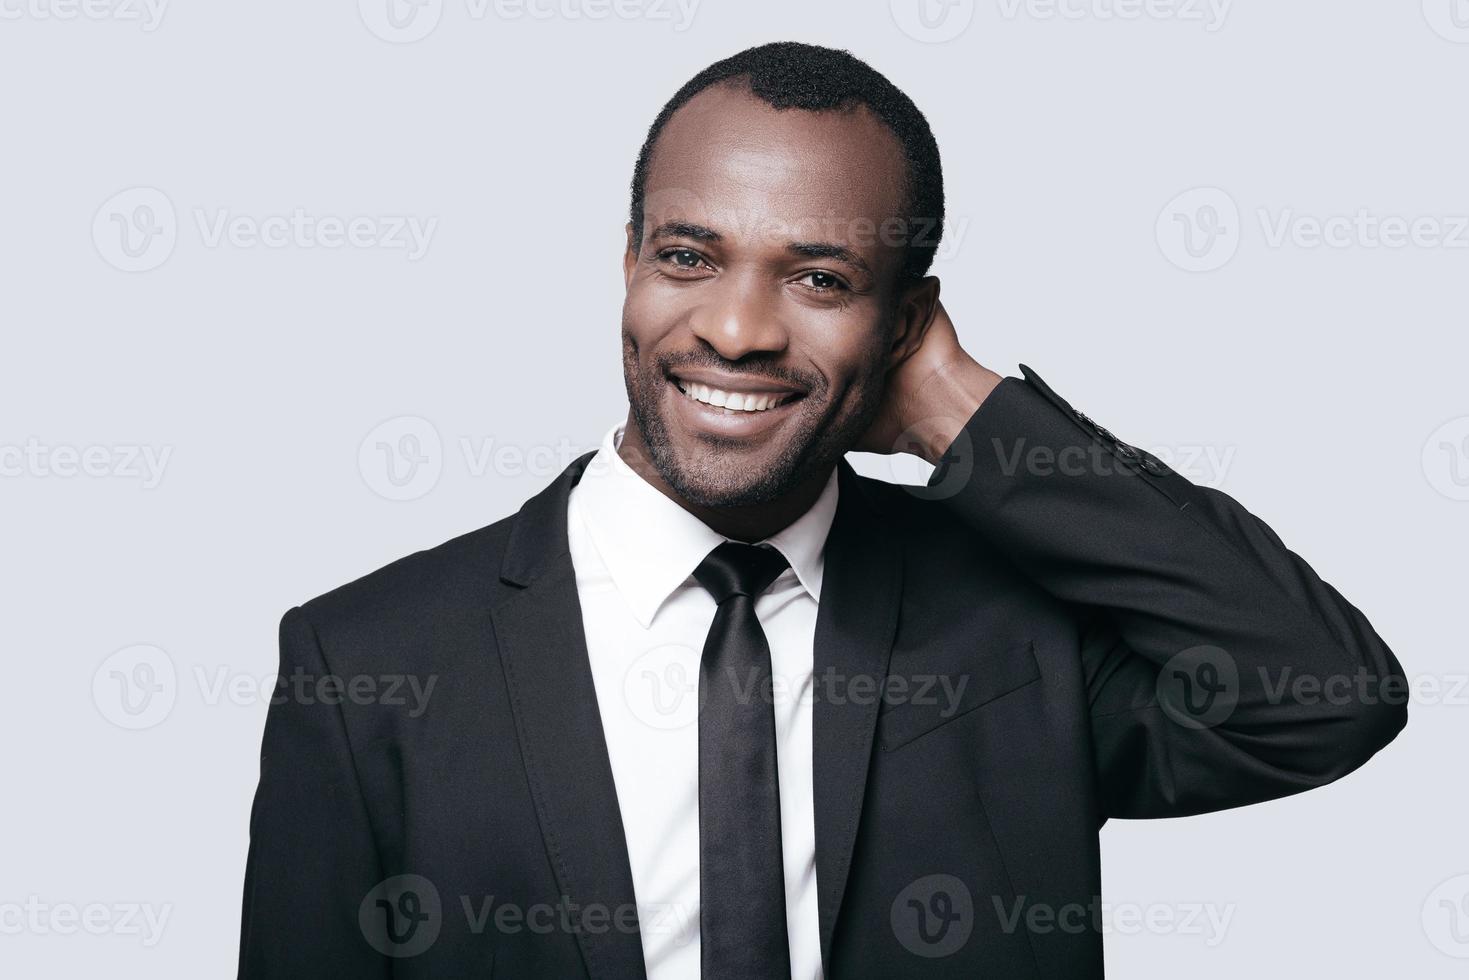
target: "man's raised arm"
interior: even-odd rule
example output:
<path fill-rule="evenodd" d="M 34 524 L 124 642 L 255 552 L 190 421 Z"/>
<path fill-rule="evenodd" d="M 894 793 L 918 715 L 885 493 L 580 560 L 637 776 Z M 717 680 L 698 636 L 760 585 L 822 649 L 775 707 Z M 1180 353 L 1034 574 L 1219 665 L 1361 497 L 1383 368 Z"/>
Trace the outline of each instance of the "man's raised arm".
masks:
<path fill-rule="evenodd" d="M 1065 402 L 1023 365 L 1026 378 L 968 385 L 989 390 L 946 452 L 972 455 L 972 471 L 946 503 L 1045 591 L 1088 612 L 1082 649 L 1104 818 L 1176 816 L 1227 808 L 1291 794 L 1333 781 L 1363 764 L 1405 726 L 1407 685 L 1400 665 L 1364 616 L 1287 547 L 1271 529 L 1224 493 L 1193 484 L 1145 452 L 1128 445 Z M 973 401 L 957 396 L 952 410 L 964 411 Z M 949 477 L 943 464 L 934 472 L 934 483 Z"/>

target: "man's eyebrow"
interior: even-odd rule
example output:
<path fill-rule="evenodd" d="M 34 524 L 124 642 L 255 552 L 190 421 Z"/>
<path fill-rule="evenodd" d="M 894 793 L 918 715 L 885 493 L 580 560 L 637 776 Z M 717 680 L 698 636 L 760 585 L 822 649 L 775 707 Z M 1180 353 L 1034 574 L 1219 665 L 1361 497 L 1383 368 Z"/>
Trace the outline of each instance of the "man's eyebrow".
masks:
<path fill-rule="evenodd" d="M 722 236 L 717 232 L 705 226 L 686 222 L 672 221 L 661 224 L 654 228 L 649 237 L 653 239 L 677 237 L 683 237 L 705 242 L 718 242 L 722 240 Z"/>
<path fill-rule="evenodd" d="M 839 244 L 822 242 L 797 242 L 787 245 L 788 251 L 802 256 L 814 258 L 829 258 L 844 262 L 870 275 L 871 270 L 868 264 L 860 255 L 848 248 Z"/>

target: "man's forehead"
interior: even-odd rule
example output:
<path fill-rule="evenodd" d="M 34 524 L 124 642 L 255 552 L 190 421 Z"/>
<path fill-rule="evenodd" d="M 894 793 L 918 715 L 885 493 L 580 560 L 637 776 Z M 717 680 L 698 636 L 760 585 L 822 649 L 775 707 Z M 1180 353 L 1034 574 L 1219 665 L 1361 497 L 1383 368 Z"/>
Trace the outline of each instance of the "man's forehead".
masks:
<path fill-rule="evenodd" d="M 658 138 L 644 189 L 645 226 L 651 228 L 670 222 L 685 222 L 715 229 L 727 237 L 744 239 L 754 233 L 768 235 L 778 225 L 804 230 L 794 237 L 806 237 L 818 227 L 823 240 L 853 241 L 844 231 L 860 239 L 874 227 L 901 214 L 906 196 L 906 161 L 896 136 L 866 107 L 820 112 L 792 109 L 778 110 L 740 88 L 718 85 L 697 95 L 675 113 Z"/>

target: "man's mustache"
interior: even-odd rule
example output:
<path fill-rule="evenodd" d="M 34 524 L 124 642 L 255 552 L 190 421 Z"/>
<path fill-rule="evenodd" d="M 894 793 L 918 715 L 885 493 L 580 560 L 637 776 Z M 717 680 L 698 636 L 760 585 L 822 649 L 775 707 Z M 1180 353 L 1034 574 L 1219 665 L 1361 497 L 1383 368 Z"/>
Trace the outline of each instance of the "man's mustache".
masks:
<path fill-rule="evenodd" d="M 822 394 L 827 386 L 825 379 L 816 374 L 782 365 L 767 356 L 756 355 L 732 361 L 715 354 L 705 355 L 691 353 L 674 357 L 663 356 L 656 359 L 655 364 L 664 376 L 671 376 L 690 368 L 705 368 L 748 378 L 753 381 L 761 380 L 798 389 L 809 394 Z"/>

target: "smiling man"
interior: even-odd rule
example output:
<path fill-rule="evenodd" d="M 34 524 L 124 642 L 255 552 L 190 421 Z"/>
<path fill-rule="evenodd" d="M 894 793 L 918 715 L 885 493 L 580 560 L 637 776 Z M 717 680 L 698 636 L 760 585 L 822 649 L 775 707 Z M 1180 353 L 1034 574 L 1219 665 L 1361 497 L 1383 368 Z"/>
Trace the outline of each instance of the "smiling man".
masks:
<path fill-rule="evenodd" d="M 1194 485 L 1074 410 L 1032 373 L 1003 379 L 964 351 L 928 271 L 944 220 L 939 149 L 920 111 L 883 76 L 845 52 L 785 42 L 749 49 L 695 75 L 656 117 L 634 170 L 622 329 L 628 417 L 514 516 L 389 566 L 288 612 L 281 625 L 281 676 L 437 678 L 432 701 L 415 714 L 383 699 L 278 697 L 267 718 L 246 878 L 240 976 L 709 978 L 973 976 L 1074 980 L 1102 975 L 1098 830 L 1107 819 L 1189 815 L 1288 795 L 1330 782 L 1360 766 L 1404 726 L 1401 667 L 1363 616 L 1229 496 Z M 853 450 L 915 453 L 937 466 L 927 487 L 900 487 L 856 476 L 842 456 Z M 1333 696 L 1292 696 L 1279 677 L 1310 677 Z"/>

